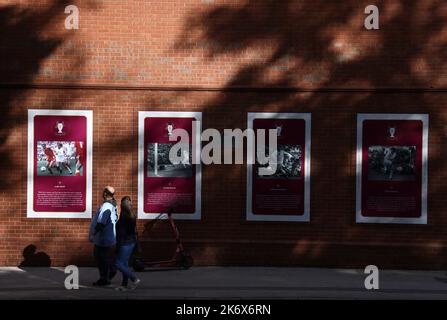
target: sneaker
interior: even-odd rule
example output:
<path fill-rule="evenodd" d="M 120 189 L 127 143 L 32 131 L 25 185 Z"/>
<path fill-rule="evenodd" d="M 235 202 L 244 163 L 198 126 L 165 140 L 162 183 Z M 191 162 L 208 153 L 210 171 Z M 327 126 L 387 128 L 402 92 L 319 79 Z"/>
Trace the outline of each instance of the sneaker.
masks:
<path fill-rule="evenodd" d="M 137 278 L 136 280 L 131 282 L 132 283 L 128 286 L 129 288 L 129 290 L 135 290 L 141 282 L 141 280 Z"/>
<path fill-rule="evenodd" d="M 115 290 L 115 291 L 122 292 L 128 291 L 128 288 L 127 288 L 123 286 L 118 286 L 120 287 L 116 287 Z"/>

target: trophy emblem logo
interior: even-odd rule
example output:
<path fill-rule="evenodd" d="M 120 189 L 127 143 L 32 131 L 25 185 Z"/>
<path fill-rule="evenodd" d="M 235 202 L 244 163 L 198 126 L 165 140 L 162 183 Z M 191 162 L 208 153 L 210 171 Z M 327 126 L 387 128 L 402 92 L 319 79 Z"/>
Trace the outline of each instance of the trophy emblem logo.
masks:
<path fill-rule="evenodd" d="M 388 131 L 389 135 L 389 138 L 394 139 L 395 139 L 396 129 L 396 127 L 392 126 L 394 127 L 389 127 Z"/>
<path fill-rule="evenodd" d="M 277 135 L 277 137 L 280 137 L 282 134 L 283 129 L 282 125 L 276 125 Z"/>
<path fill-rule="evenodd" d="M 168 133 L 166 134 L 169 136 L 170 136 L 174 133 L 171 132 L 174 130 L 174 125 L 171 123 L 167 123 L 166 129 Z"/>
<path fill-rule="evenodd" d="M 57 123 L 56 121 L 55 129 L 57 130 L 57 134 L 60 135 L 66 134 L 63 132 L 64 126 L 64 122 L 60 121 L 58 121 Z"/>

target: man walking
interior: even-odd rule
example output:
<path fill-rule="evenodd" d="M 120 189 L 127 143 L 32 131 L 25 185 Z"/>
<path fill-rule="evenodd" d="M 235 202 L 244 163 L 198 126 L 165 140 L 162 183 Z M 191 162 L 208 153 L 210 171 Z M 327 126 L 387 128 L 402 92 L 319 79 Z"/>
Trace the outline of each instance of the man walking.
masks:
<path fill-rule="evenodd" d="M 98 209 L 92 220 L 90 228 L 89 237 L 90 241 L 94 243 L 94 254 L 100 274 L 100 279 L 92 284 L 95 286 L 105 286 L 111 284 L 110 280 L 113 278 L 117 271 L 113 263 L 109 260 L 109 255 L 116 243 L 116 231 L 115 226 L 118 218 L 116 202 L 114 198 L 115 191 L 113 187 L 107 185 L 103 192 L 103 196 L 104 202 Z"/>

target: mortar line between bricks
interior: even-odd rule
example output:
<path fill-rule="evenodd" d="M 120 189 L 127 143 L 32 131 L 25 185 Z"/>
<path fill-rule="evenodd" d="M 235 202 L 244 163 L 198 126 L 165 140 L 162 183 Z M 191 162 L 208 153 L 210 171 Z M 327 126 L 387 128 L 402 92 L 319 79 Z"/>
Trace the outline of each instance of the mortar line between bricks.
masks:
<path fill-rule="evenodd" d="M 447 88 L 421 87 L 381 87 L 372 88 L 352 87 L 348 88 L 338 87 L 307 88 L 301 87 L 211 87 L 189 86 L 140 86 L 118 85 L 94 84 L 53 83 L 0 83 L 0 89 L 6 90 L 17 89 L 58 89 L 65 90 L 69 89 L 76 90 L 101 90 L 124 91 L 175 91 L 220 92 L 275 93 L 313 92 L 328 93 L 391 93 L 447 93 Z"/>
<path fill-rule="evenodd" d="M 378 242 L 367 243 L 359 242 L 328 241 L 312 240 L 306 240 L 306 244 L 321 245 L 359 246 L 374 247 L 376 246 L 397 247 L 411 247 L 430 248 L 440 250 L 447 246 L 447 243 L 441 243 L 433 244 L 424 242 L 418 243 L 410 243 L 404 242 L 400 243 Z M 217 239 L 204 239 L 188 238 L 184 237 L 184 242 L 191 243 L 223 244 L 229 244 L 227 243 L 238 244 L 281 244 L 300 245 L 300 240 L 257 240 L 235 239 L 215 240 Z M 158 243 L 173 243 L 172 239 L 168 238 L 140 238 L 140 242 L 151 243 L 149 242 Z M 0 236 L 0 240 L 4 240 L 8 241 L 24 239 L 23 237 L 17 236 Z M 64 240 L 68 243 L 87 243 L 87 240 Z M 32 241 L 36 239 L 30 237 L 28 240 Z"/>

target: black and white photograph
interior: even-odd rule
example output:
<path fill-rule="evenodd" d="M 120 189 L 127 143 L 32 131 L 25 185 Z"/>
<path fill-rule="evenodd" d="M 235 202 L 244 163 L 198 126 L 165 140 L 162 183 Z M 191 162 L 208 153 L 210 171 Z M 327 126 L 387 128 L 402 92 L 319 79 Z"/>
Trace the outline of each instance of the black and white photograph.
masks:
<path fill-rule="evenodd" d="M 75 141 L 37 141 L 37 157 L 36 170 L 37 176 L 83 176 L 83 168 L 84 170 L 82 155 L 82 144 Z"/>
<path fill-rule="evenodd" d="M 278 145 L 277 150 L 273 151 L 273 157 L 277 159 L 276 167 L 270 163 L 262 165 L 259 162 L 257 157 L 256 161 L 257 167 L 256 173 L 258 178 L 265 179 L 297 179 L 301 178 L 302 174 L 302 166 L 301 162 L 302 156 L 302 150 L 300 145 L 285 145 Z M 261 167 L 273 174 L 260 175 L 259 170 Z M 266 153 L 269 154 L 268 148 L 266 145 Z"/>
<path fill-rule="evenodd" d="M 370 146 L 368 149 L 368 180 L 373 181 L 415 181 L 415 170 L 416 148 L 415 146 Z"/>
<path fill-rule="evenodd" d="M 186 147 L 178 150 L 177 155 L 179 159 L 178 163 L 171 162 L 169 155 L 171 148 L 176 144 L 172 143 L 148 143 L 148 163 L 147 161 L 148 168 L 147 173 L 149 177 L 182 177 L 187 178 L 192 177 L 192 146 Z"/>

